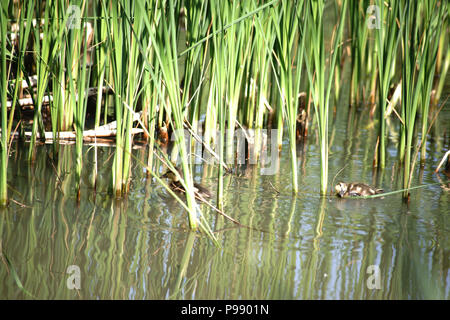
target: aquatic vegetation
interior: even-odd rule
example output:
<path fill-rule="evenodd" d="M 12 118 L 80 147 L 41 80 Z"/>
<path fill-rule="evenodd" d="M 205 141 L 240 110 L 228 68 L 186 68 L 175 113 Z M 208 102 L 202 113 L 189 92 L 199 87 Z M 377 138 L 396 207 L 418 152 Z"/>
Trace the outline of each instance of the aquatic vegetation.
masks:
<path fill-rule="evenodd" d="M 410 189 L 415 162 L 411 157 L 413 150 L 413 141 L 416 122 L 416 116 L 419 107 L 420 97 L 422 97 L 422 110 L 423 112 L 422 117 L 428 117 L 428 104 L 429 104 L 438 47 L 443 18 L 446 11 L 446 2 L 441 2 L 439 7 L 437 1 L 420 2 L 420 3 L 406 1 L 406 3 L 402 2 L 401 9 L 404 13 L 400 22 L 403 25 L 402 32 L 403 61 L 402 66 L 402 120 L 401 141 L 399 155 L 403 162 L 404 169 L 403 176 L 403 188 Z M 425 18 L 421 29 L 416 21 L 417 17 L 425 11 Z M 422 134 L 427 132 L 427 122 L 425 119 L 422 123 L 423 130 Z M 406 199 L 410 193 L 407 189 L 403 194 Z M 423 135 L 421 139 L 425 139 L 426 134 Z"/>
<path fill-rule="evenodd" d="M 111 193 L 120 199 L 128 193 L 133 176 L 132 147 L 139 138 L 148 149 L 147 172 L 159 172 L 165 165 L 158 157 L 166 151 L 170 161 L 179 161 L 186 192 L 186 204 L 191 229 L 198 227 L 198 205 L 194 195 L 193 164 L 212 163 L 217 164 L 217 207 L 222 211 L 226 190 L 226 172 L 233 173 L 242 160 L 256 162 L 267 154 L 269 140 L 262 131 L 276 127 L 276 153 L 282 150 L 284 136 L 289 146 L 292 193 L 299 192 L 298 145 L 306 143 L 308 139 L 299 139 L 299 123 L 305 128 L 311 123 L 320 151 L 320 180 L 317 184 L 323 197 L 327 193 L 329 156 L 335 131 L 329 133 L 329 105 L 333 93 L 336 105 L 344 87 L 341 82 L 350 60 L 349 93 L 350 104 L 355 105 L 347 120 L 351 128 L 357 112 L 367 112 L 367 100 L 372 97 L 370 115 L 378 108 L 369 130 L 378 137 L 374 165 L 383 168 L 391 164 L 386 152 L 388 141 L 397 144 L 398 156 L 403 163 L 404 189 L 409 188 L 414 171 L 414 139 L 421 137 L 420 154 L 422 162 L 426 157 L 427 138 L 432 124 L 428 118 L 437 114 L 433 105 L 441 97 L 450 57 L 448 46 L 448 3 L 436 0 L 408 3 L 404 1 L 336 1 L 331 7 L 324 1 L 189 1 L 148 0 L 130 3 L 122 0 L 101 1 L 91 4 L 83 0 L 65 2 L 35 0 L 11 5 L 2 11 L 1 66 L 1 127 L 2 133 L 0 199 L 5 204 L 8 144 L 16 135 L 29 140 L 28 159 L 34 161 L 38 141 L 50 136 L 53 147 L 51 158 L 55 161 L 65 132 L 74 130 L 76 147 L 75 171 L 80 185 L 83 170 L 82 155 L 88 128 L 97 132 L 106 125 L 114 138 L 115 152 L 111 167 Z M 24 94 L 31 99 L 32 119 L 25 125 L 21 101 Z M 95 187 L 97 183 L 97 144 L 93 157 L 95 166 L 89 182 Z M 235 147 L 235 138 L 242 133 L 247 140 Z M 164 142 L 157 141 L 157 133 L 165 133 Z M 324 32 L 324 22 L 330 22 L 330 32 Z M 369 162 L 371 150 L 368 144 L 365 161 Z M 388 131 L 401 137 L 390 141 Z M 397 112 L 395 102 L 401 98 L 401 107 Z M 345 26 L 346 18 L 350 21 L 347 35 Z M 136 137 L 136 119 L 141 133 Z M 377 18 L 374 28 L 368 23 Z M 420 115 L 420 129 L 415 118 Z M 442 78 L 435 81 L 435 72 Z M 200 156 L 196 147 L 204 151 Z"/>
<path fill-rule="evenodd" d="M 394 66 L 397 55 L 397 49 L 400 37 L 400 31 L 396 20 L 401 13 L 399 7 L 399 1 L 390 1 L 387 8 L 384 1 L 377 2 L 381 19 L 380 26 L 373 31 L 375 31 L 378 65 L 378 104 L 379 138 L 378 153 L 376 157 L 376 164 L 382 168 L 385 168 L 386 156 L 386 121 L 385 117 L 387 105 L 388 93 L 393 75 Z"/>
<path fill-rule="evenodd" d="M 279 65 L 280 91 L 281 103 L 284 116 L 288 128 L 289 146 L 291 158 L 292 182 L 292 191 L 297 194 L 298 190 L 297 160 L 296 149 L 296 129 L 299 107 L 300 81 L 301 83 L 306 33 L 306 28 L 308 16 L 304 13 L 306 6 L 302 0 L 297 2 L 283 2 L 280 12 L 274 11 L 274 22 L 277 39 L 275 51 L 277 61 Z M 297 41 L 296 46 L 293 41 Z"/>
<path fill-rule="evenodd" d="M 341 9 L 342 11 L 336 32 L 333 38 L 330 52 L 328 78 L 326 82 L 325 61 L 325 47 L 323 31 L 323 21 L 324 1 L 308 2 L 307 9 L 308 20 L 307 27 L 308 40 L 307 45 L 308 49 L 305 52 L 305 58 L 310 86 L 314 103 L 315 114 L 318 124 L 321 166 L 320 181 L 320 192 L 323 196 L 327 193 L 328 175 L 328 130 L 329 100 L 331 91 L 333 75 L 335 68 L 338 51 L 338 46 L 340 46 L 343 33 L 348 2 L 344 0 Z"/>
<path fill-rule="evenodd" d="M 114 93 L 114 97 L 115 115 L 117 123 L 116 140 L 116 150 L 113 168 L 113 188 L 117 197 L 127 193 L 129 186 L 131 151 L 132 143 L 132 132 L 133 120 L 138 101 L 144 65 L 140 55 L 146 55 L 147 51 L 140 52 L 139 39 L 145 34 L 144 23 L 145 10 L 139 10 L 137 3 L 123 3 L 114 1 L 111 6 L 103 5 L 104 16 L 112 18 L 107 20 L 108 33 L 113 36 L 108 40 L 111 63 L 112 79 L 112 89 Z"/>
<path fill-rule="evenodd" d="M 180 90 L 180 85 L 177 56 L 178 52 L 177 39 L 177 25 L 175 19 L 175 6 L 170 0 L 166 13 L 169 19 L 160 19 L 160 24 L 155 27 L 155 33 L 152 32 L 153 28 L 147 15 L 142 15 L 146 28 L 149 33 L 153 48 L 161 69 L 162 79 L 166 88 L 166 92 L 170 107 L 171 119 L 175 135 L 175 142 L 179 150 L 184 178 L 189 219 L 189 222 L 192 229 L 197 229 L 197 207 L 194 194 L 192 175 L 188 159 L 188 152 L 185 143 L 185 139 L 183 127 L 185 106 L 182 105 Z M 140 6 L 141 12 L 146 12 L 144 6 Z M 158 8 L 162 9 L 164 4 L 160 3 Z M 152 73 L 153 80 L 155 81 L 156 74 Z M 176 11 L 179 12 L 179 6 Z M 166 109 L 169 106 L 165 105 Z M 146 67 L 151 68 L 151 66 Z"/>
<path fill-rule="evenodd" d="M 361 104 L 362 100 L 362 79 L 366 74 L 367 62 L 366 57 L 367 59 L 369 41 L 368 41 L 370 29 L 368 25 L 367 11 L 370 5 L 369 1 L 366 0 L 362 1 L 351 1 L 349 5 L 349 12 L 351 36 L 351 65 L 350 100 L 350 106 Z"/>
<path fill-rule="evenodd" d="M 3 280 L 0 298 L 129 299 L 449 299 L 450 291 L 446 245 L 449 241 L 446 222 L 450 187 L 448 79 L 444 80 L 449 64 L 448 3 L 441 0 L 398 1 L 248 0 L 110 0 L 32 0 L 28 1 L 1 1 L 0 20 L 0 243 L 4 266 L 0 271 Z M 79 267 L 82 289 L 73 290 L 65 280 L 71 267 Z"/>
<path fill-rule="evenodd" d="M 37 71 L 37 86 L 36 95 L 31 94 L 34 102 L 36 112 L 34 114 L 32 128 L 31 130 L 32 134 L 29 149 L 29 160 L 33 160 L 33 156 L 35 149 L 36 138 L 39 130 L 39 135 L 42 137 L 45 131 L 43 122 L 42 109 L 44 95 L 47 89 L 50 71 L 50 53 L 52 42 L 51 43 L 52 38 L 50 28 L 51 21 L 50 23 L 49 15 L 52 9 L 50 6 L 50 2 L 45 2 L 45 7 L 41 9 L 42 3 L 37 1 L 36 6 L 36 26 L 33 31 L 35 47 L 34 57 Z M 40 26 L 42 25 L 43 36 L 41 42 Z"/>

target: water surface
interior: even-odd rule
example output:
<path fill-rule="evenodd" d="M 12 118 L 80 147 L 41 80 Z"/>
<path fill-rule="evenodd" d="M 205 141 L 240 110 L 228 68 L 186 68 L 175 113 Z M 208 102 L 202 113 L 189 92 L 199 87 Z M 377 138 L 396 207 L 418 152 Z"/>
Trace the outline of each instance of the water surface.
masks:
<path fill-rule="evenodd" d="M 438 177 L 432 173 L 449 146 L 450 107 L 443 110 L 427 144 L 427 160 L 423 168 L 417 168 L 413 185 L 433 184 L 424 188 L 412 190 L 410 202 L 405 204 L 400 194 L 369 200 L 339 199 L 333 196 L 319 197 L 319 152 L 316 129 L 312 125 L 307 142 L 299 147 L 298 159 L 300 192 L 294 197 L 291 193 L 291 175 L 287 141 L 285 141 L 277 175 L 260 176 L 258 167 L 240 168 L 241 176 L 229 175 L 225 178 L 225 212 L 250 228 L 237 226 L 203 206 L 203 211 L 222 246 L 218 247 L 204 234 L 190 232 L 186 212 L 155 180 L 148 178 L 142 164 L 148 158 L 146 147 L 133 150 L 136 159 L 133 163 L 130 193 L 126 199 L 116 200 L 108 195 L 114 147 L 98 147 L 99 176 L 95 190 L 92 183 L 94 147 L 84 146 L 85 153 L 80 204 L 76 202 L 74 146 L 62 146 L 57 163 L 50 161 L 51 146 L 39 146 L 34 167 L 26 163 L 27 145 L 14 142 L 8 169 L 10 207 L 0 213 L 0 244 L 3 254 L 0 270 L 0 299 L 337 299 L 450 299 L 449 257 L 450 251 L 449 234 L 450 228 L 449 213 L 450 193 L 440 187 Z M 360 181 L 379 186 L 388 191 L 401 189 L 401 173 L 396 156 L 396 127 L 389 134 L 387 168 L 383 171 L 373 170 L 372 165 L 376 134 L 371 128 L 374 124 L 367 111 L 342 107 L 330 127 L 330 185 L 336 174 L 341 171 L 335 181 Z M 217 167 L 212 165 L 195 166 L 195 179 L 215 193 L 217 185 Z M 68 269 L 73 264 L 80 269 L 80 290 L 70 289 Z"/>

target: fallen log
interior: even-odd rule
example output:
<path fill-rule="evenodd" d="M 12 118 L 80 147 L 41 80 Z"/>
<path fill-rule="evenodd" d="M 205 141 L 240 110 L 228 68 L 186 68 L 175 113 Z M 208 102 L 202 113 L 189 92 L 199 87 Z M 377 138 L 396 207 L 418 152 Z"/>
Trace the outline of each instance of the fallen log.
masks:
<path fill-rule="evenodd" d="M 33 101 L 31 97 L 27 97 L 19 99 L 18 98 L 18 102 L 21 107 L 29 106 L 33 106 Z M 98 91 L 98 87 L 92 87 L 87 90 L 88 97 L 92 96 L 97 95 Z M 43 104 L 47 104 L 51 101 L 53 101 L 53 99 L 52 95 L 47 95 L 43 97 Z M 12 105 L 12 101 L 8 100 L 6 104 L 8 109 L 10 109 Z M 108 93 L 110 88 L 106 87 L 102 87 L 104 88 L 102 89 L 104 93 Z M 76 101 L 78 97 L 78 95 L 77 94 L 76 97 Z M 33 109 L 33 108 L 34 107 L 30 108 Z M 0 106 L 1 108 L 1 103 Z"/>
<path fill-rule="evenodd" d="M 83 131 L 83 141 L 95 141 L 96 138 L 100 138 L 111 137 L 116 136 L 117 132 L 117 123 L 118 122 L 114 121 L 97 128 Z M 45 132 L 45 136 L 43 137 L 47 143 L 47 141 L 52 142 L 56 139 L 61 141 L 68 140 L 76 140 L 76 135 L 75 131 L 62 131 L 56 133 L 55 137 L 52 132 Z M 144 130 L 140 128 L 131 128 L 131 135 L 139 134 L 144 132 Z M 140 117 L 143 111 L 133 113 L 133 122 L 138 120 Z M 25 138 L 31 138 L 33 132 L 25 132 Z M 15 132 L 11 135 L 13 139 L 14 138 L 18 138 L 20 133 Z M 40 139 L 41 137 L 38 131 L 37 138 Z M 1 129 L 0 131 L 0 137 L 1 135 Z"/>
<path fill-rule="evenodd" d="M 90 130 L 83 131 L 83 141 L 93 141 L 96 137 L 100 138 L 111 137 L 116 136 L 117 130 L 113 129 L 106 130 L 106 129 L 94 129 Z M 53 132 L 45 132 L 45 137 L 44 137 L 46 141 L 61 140 L 76 140 L 76 133 L 73 131 L 62 131 L 56 133 L 56 137 L 53 136 Z M 144 130 L 140 128 L 131 128 L 131 134 L 135 135 L 144 132 Z M 25 138 L 31 138 L 32 134 L 31 132 L 25 132 Z M 18 138 L 20 134 L 16 132 L 10 136 L 14 138 Z M 38 132 L 37 134 L 37 139 L 41 138 Z M 1 137 L 1 131 L 0 134 Z"/>

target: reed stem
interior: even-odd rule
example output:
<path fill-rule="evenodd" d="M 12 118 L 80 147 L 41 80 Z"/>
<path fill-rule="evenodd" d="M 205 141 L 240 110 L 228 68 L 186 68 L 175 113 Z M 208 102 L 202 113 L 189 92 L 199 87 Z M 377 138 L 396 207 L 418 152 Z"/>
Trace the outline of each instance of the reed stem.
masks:
<path fill-rule="evenodd" d="M 1 38 L 0 68 L 1 73 L 0 78 L 0 87 L 1 115 L 0 157 L 1 161 L 0 166 L 0 207 L 7 205 L 7 175 L 8 153 L 8 145 L 7 143 L 10 132 L 9 134 L 7 127 L 7 109 L 6 105 L 7 99 L 7 80 L 6 57 L 6 44 L 7 24 L 7 20 L 5 14 L 7 7 L 5 2 L 2 2 L 0 6 L 0 40 Z"/>

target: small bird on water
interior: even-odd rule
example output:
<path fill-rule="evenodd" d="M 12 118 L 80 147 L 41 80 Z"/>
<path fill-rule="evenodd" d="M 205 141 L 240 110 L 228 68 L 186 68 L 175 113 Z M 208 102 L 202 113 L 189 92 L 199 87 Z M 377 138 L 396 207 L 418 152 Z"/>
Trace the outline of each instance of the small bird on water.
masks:
<path fill-rule="evenodd" d="M 369 196 L 377 194 L 383 193 L 383 189 L 376 189 L 366 184 L 362 183 L 349 183 L 339 182 L 335 187 L 336 192 L 338 196 L 342 198 L 350 196 L 350 197 L 355 196 Z"/>
<path fill-rule="evenodd" d="M 181 182 L 178 175 L 177 175 L 169 169 L 161 178 L 168 178 L 170 181 L 170 185 L 169 185 L 172 190 L 184 193 L 186 192 L 184 187 Z M 211 194 L 209 190 L 201 185 L 197 183 L 194 183 L 194 194 L 196 198 L 202 199 L 206 199 L 211 198 Z M 182 172 L 181 168 L 177 167 L 176 170 L 177 170 L 179 175 L 182 176 Z"/>

